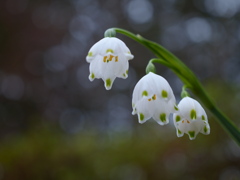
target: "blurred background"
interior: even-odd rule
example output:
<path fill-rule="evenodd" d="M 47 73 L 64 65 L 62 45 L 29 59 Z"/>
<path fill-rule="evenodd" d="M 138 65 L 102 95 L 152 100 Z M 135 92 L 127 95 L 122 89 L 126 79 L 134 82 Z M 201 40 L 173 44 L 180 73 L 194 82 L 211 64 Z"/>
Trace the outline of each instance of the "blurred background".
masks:
<path fill-rule="evenodd" d="M 127 44 L 135 58 L 130 63 L 129 76 L 127 80 L 118 79 L 114 82 L 112 90 L 106 91 L 101 80 L 88 81 L 89 65 L 85 60 L 88 51 L 93 44 L 102 38 L 105 30 L 112 27 L 120 27 L 159 43 L 168 49 L 181 59 L 196 73 L 215 102 L 239 127 L 240 123 L 240 48 L 240 0 L 125 0 L 119 1 L 98 0 L 0 0 L 0 180 L 89 180 L 156 180 L 160 179 L 173 180 L 183 179 L 188 180 L 240 180 L 240 149 L 223 130 L 208 111 L 211 134 L 207 136 L 199 134 L 195 141 L 190 141 L 186 134 L 183 138 L 177 138 L 173 123 L 163 127 L 153 121 L 149 121 L 142 125 L 138 124 L 137 117 L 131 115 L 131 98 L 134 85 L 145 74 L 145 67 L 149 59 L 155 57 L 149 51 L 129 38 L 122 35 L 117 36 Z M 182 83 L 172 72 L 163 66 L 157 65 L 157 71 L 168 80 L 179 102 Z"/>

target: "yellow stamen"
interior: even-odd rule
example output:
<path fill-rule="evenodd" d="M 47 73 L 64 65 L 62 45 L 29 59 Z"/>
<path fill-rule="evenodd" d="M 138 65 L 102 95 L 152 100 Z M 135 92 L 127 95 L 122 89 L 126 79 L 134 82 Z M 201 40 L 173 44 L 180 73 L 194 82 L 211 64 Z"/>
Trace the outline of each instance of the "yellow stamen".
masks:
<path fill-rule="evenodd" d="M 109 60 L 109 61 L 113 61 L 112 60 L 114 56 L 112 55 L 110 55 Z"/>
<path fill-rule="evenodd" d="M 151 99 L 151 98 L 147 100 L 149 101 L 153 100 Z"/>
<path fill-rule="evenodd" d="M 103 62 L 106 62 L 107 60 L 107 56 L 105 56 L 104 55 Z"/>
<path fill-rule="evenodd" d="M 118 56 L 115 57 L 115 62 L 118 62 Z"/>
<path fill-rule="evenodd" d="M 156 96 L 155 93 L 153 97 L 152 95 L 152 99 L 155 100 L 156 100 Z"/>

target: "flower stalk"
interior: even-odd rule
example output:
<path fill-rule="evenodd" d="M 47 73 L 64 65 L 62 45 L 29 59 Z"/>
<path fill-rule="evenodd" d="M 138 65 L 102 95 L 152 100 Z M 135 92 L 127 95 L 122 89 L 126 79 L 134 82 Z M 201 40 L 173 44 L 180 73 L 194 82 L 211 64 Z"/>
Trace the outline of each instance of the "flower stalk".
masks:
<path fill-rule="evenodd" d="M 154 53 L 157 58 L 151 60 L 149 65 L 150 69 L 146 68 L 147 73 L 152 71 L 153 67 L 154 67 L 153 63 L 159 63 L 164 65 L 168 67 L 178 76 L 188 89 L 190 89 L 192 92 L 213 115 L 215 115 L 216 119 L 221 125 L 228 134 L 234 139 L 236 143 L 240 146 L 240 131 L 227 116 L 220 110 L 219 110 L 215 104 L 209 96 L 196 76 L 183 62 L 170 52 L 166 49 L 160 45 L 154 42 L 148 40 L 139 35 L 136 35 L 130 32 L 123 29 L 117 28 L 112 28 L 109 30 L 113 31 L 113 29 L 116 33 L 120 33 L 127 36 L 141 44 Z"/>

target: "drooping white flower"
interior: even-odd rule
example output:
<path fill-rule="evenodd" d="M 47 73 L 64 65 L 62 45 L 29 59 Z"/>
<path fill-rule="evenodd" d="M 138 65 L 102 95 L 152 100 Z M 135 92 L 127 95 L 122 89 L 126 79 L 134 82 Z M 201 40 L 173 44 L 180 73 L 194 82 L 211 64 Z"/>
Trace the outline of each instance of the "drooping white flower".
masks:
<path fill-rule="evenodd" d="M 195 139 L 198 133 L 201 132 L 201 133 L 206 135 L 210 133 L 210 127 L 208 123 L 208 120 L 207 115 L 205 111 L 199 103 L 195 100 L 189 97 L 185 97 L 179 102 L 178 107 L 178 111 L 174 113 L 173 117 L 175 128 L 176 126 L 177 137 L 182 137 L 185 133 L 189 135 L 190 140 L 191 140 Z"/>
<path fill-rule="evenodd" d="M 128 48 L 125 44 L 124 42 L 117 38 L 113 37 L 105 37 L 93 45 L 90 49 L 86 58 L 86 61 L 91 64 L 89 68 L 90 72 L 89 78 L 92 82 L 96 77 L 97 79 L 102 78 L 105 84 L 105 88 L 108 90 L 111 89 L 113 83 L 116 77 L 123 78 L 125 78 L 124 79 L 128 77 L 128 69 L 129 67 L 128 60 L 133 59 L 133 56 Z"/>
<path fill-rule="evenodd" d="M 139 81 L 136 85 L 133 92 L 132 104 L 133 110 L 132 115 L 137 114 L 138 116 L 139 123 L 143 123 L 145 122 L 152 117 L 158 124 L 163 125 L 167 124 L 169 121 L 168 117 L 170 113 L 176 112 L 176 108 L 175 104 L 176 102 L 175 97 L 171 88 L 168 82 L 162 77 L 151 72 L 150 72 L 139 80 Z"/>

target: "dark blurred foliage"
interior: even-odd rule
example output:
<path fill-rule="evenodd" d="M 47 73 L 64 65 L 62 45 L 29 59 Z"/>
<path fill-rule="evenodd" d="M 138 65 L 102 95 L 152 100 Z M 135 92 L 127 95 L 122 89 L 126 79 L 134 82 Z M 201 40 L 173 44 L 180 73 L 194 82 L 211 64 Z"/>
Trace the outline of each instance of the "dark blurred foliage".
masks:
<path fill-rule="evenodd" d="M 102 80 L 96 80 L 91 83 L 88 79 L 88 64 L 85 60 L 88 50 L 94 43 L 102 38 L 105 30 L 111 27 L 120 27 L 142 35 L 163 45 L 185 62 L 199 77 L 213 99 L 218 105 L 239 127 L 240 73 L 240 0 L 124 0 L 120 1 L 102 0 L 0 0 L 0 178 L 5 180 L 20 179 L 28 180 L 53 179 L 75 180 L 80 179 L 98 179 L 131 180 L 162 179 L 171 180 L 175 179 L 198 180 L 212 179 L 227 180 L 240 179 L 240 149 L 223 130 L 208 111 L 211 130 L 211 134 L 207 136 L 199 134 L 195 141 L 190 141 L 186 135 L 182 138 L 177 138 L 172 122 L 166 126 L 162 127 L 150 121 L 142 125 L 137 123 L 137 117 L 131 115 L 131 96 L 135 83 L 145 74 L 145 67 L 149 59 L 154 56 L 140 45 L 125 36 L 118 35 L 128 46 L 135 57 L 130 63 L 129 78 L 125 80 L 119 79 L 115 81 L 111 91 L 105 91 Z M 182 84 L 174 74 L 165 67 L 157 66 L 158 73 L 167 79 L 175 92 L 178 102 Z"/>

